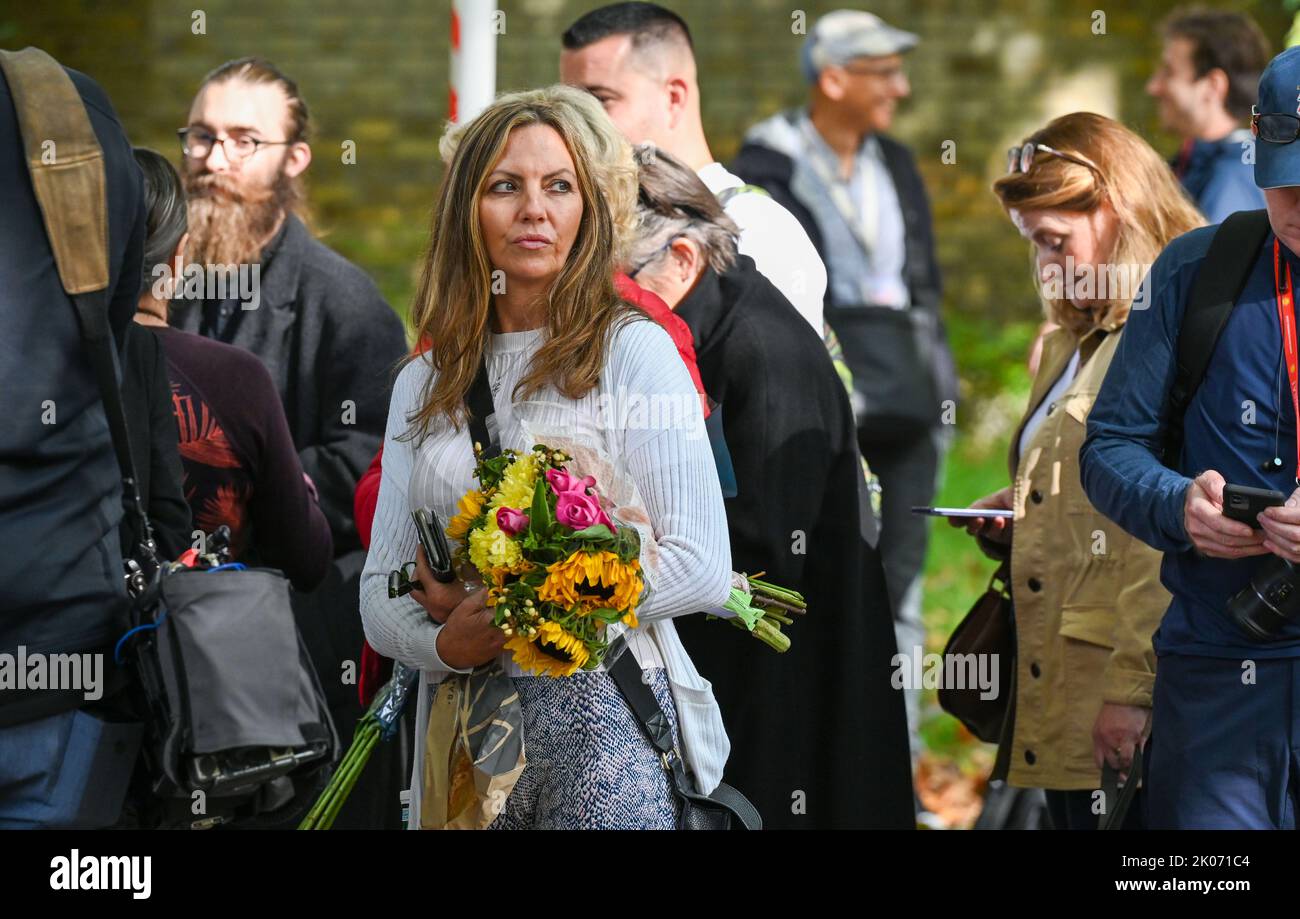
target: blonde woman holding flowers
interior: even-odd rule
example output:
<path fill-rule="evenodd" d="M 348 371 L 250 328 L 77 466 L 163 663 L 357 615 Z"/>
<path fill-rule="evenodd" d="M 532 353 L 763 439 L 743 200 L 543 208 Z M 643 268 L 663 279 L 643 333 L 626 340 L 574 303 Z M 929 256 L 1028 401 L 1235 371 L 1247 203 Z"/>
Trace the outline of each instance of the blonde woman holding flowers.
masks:
<path fill-rule="evenodd" d="M 417 535 L 408 510 L 430 506 L 445 525 L 469 510 L 458 503 L 474 486 L 475 459 L 463 406 L 481 362 L 485 363 L 503 448 L 530 451 L 519 416 L 528 401 L 561 406 L 577 424 L 598 430 L 608 423 L 608 405 L 658 399 L 700 416 L 695 387 L 667 333 L 617 296 L 612 280 L 632 214 L 606 200 L 636 186 L 634 164 L 604 155 L 622 142 L 594 99 L 580 91 L 560 86 L 503 96 L 474 120 L 443 139 L 450 161 L 433 217 L 431 240 L 413 310 L 416 334 L 434 345 L 404 368 L 393 387 L 375 524 L 361 590 L 361 610 L 368 641 L 380 652 L 420 671 L 411 825 L 419 826 L 425 767 L 447 751 L 425 749 L 431 697 L 441 681 L 496 662 L 517 690 L 526 765 L 497 807 L 491 828 L 673 828 L 679 815 L 666 772 L 604 666 L 565 677 L 529 675 L 516 664 L 479 588 L 435 583 L 420 555 L 421 590 L 394 600 L 387 593 L 388 572 L 417 557 Z M 724 604 L 731 584 L 725 509 L 701 416 L 618 430 L 612 460 L 633 482 L 650 518 L 641 556 L 653 589 L 638 611 L 627 645 L 674 728 L 680 751 L 701 792 L 718 785 L 730 746 L 710 686 L 700 677 L 677 637 L 671 618 Z"/>

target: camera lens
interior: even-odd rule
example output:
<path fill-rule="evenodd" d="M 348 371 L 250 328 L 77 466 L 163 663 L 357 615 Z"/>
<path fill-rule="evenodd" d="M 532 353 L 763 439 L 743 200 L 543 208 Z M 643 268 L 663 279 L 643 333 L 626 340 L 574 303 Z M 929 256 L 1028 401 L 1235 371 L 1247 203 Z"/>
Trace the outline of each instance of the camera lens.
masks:
<path fill-rule="evenodd" d="M 1276 641 L 1289 624 L 1300 623 L 1300 591 L 1297 587 L 1295 568 L 1285 559 L 1275 558 L 1260 566 L 1253 576 L 1251 582 L 1229 601 L 1228 610 L 1234 621 L 1257 642 Z"/>

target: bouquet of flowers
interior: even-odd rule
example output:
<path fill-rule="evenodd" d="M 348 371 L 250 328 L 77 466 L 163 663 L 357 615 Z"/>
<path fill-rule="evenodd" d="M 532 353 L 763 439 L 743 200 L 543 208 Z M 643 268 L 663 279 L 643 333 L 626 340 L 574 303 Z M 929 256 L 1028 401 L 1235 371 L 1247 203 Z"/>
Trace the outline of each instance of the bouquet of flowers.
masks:
<path fill-rule="evenodd" d="M 508 636 L 506 647 L 522 670 L 540 675 L 565 676 L 599 666 L 607 649 L 606 628 L 615 623 L 637 628 L 636 611 L 648 592 L 640 561 L 642 542 L 638 528 L 614 522 L 593 475 L 577 476 L 568 469 L 572 455 L 538 443 L 527 453 L 509 450 L 487 459 L 479 452 L 475 472 L 479 487 L 466 492 L 445 531 L 458 544 L 454 554 L 458 565 L 474 568 L 488 588 L 487 605 L 494 610 L 493 623 Z M 803 596 L 751 576 L 737 574 L 725 605 L 714 612 L 782 653 L 791 646 L 780 627 L 805 611 Z M 632 518 L 639 516 L 635 508 L 626 509 Z"/>
<path fill-rule="evenodd" d="M 605 627 L 617 622 L 637 628 L 636 611 L 646 590 L 640 564 L 641 538 L 635 527 L 616 525 L 604 508 L 593 476 L 575 477 L 565 466 L 572 459 L 564 452 L 539 444 L 527 453 L 509 450 L 491 458 L 479 457 L 474 474 L 480 486 L 466 493 L 445 532 L 458 543 L 455 560 L 476 570 L 488 588 L 487 604 L 494 610 L 494 624 L 510 637 L 506 644 L 520 668 L 539 675 L 568 676 L 580 669 L 592 670 L 600 664 L 607 647 Z"/>

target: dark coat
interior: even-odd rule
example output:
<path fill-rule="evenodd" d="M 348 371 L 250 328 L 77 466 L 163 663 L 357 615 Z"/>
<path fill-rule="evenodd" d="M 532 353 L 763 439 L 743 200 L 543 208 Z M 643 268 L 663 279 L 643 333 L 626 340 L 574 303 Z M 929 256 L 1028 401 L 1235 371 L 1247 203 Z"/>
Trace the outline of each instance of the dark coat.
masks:
<path fill-rule="evenodd" d="M 865 530 L 872 526 L 849 400 L 822 342 L 780 292 L 742 255 L 735 267 L 720 277 L 709 269 L 676 311 L 691 327 L 705 389 L 717 402 L 738 485 L 738 496 L 726 501 L 733 567 L 804 593 L 810 612 L 785 629 L 793 648 L 781 655 L 726 624 L 696 616 L 676 620 L 677 629 L 700 672 L 712 682 L 732 745 L 724 778 L 752 799 L 770 828 L 914 827 L 908 738 L 902 694 L 890 688 L 896 641 L 881 561 Z"/>
<path fill-rule="evenodd" d="M 302 467 L 314 483 L 333 536 L 335 563 L 317 590 L 294 599 L 300 625 L 332 708 L 355 703 L 355 688 L 341 682 L 342 663 L 358 661 L 364 637 L 359 617 L 359 579 L 364 557 L 352 518 L 355 486 L 382 442 L 395 370 L 407 351 L 403 324 L 365 273 L 312 237 L 297 216 L 289 215 L 283 236 L 260 277 L 260 306 L 242 313 L 228 342 L 258 356 L 269 371 L 280 396 Z M 202 319 L 201 303 L 177 303 L 172 312 L 172 324 L 186 331 L 199 332 Z M 343 736 L 351 733 L 351 725 L 338 725 Z"/>

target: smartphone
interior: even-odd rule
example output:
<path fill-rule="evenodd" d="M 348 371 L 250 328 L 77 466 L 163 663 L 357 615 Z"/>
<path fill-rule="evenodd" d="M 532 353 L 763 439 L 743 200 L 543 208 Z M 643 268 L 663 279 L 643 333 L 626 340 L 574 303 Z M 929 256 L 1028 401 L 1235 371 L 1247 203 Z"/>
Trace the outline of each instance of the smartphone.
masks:
<path fill-rule="evenodd" d="M 1226 484 L 1223 490 L 1223 515 L 1230 519 L 1244 523 L 1256 529 L 1260 528 L 1256 517 L 1267 507 L 1283 505 L 1288 497 L 1281 491 Z"/>
<path fill-rule="evenodd" d="M 455 579 L 452 564 L 452 556 L 442 527 L 435 512 L 426 508 L 418 508 L 412 512 L 412 518 L 416 528 L 419 540 L 435 579 L 441 583 L 449 583 Z"/>
<path fill-rule="evenodd" d="M 966 518 L 972 519 L 977 518 L 991 519 L 996 518 L 1013 519 L 1014 511 L 1006 509 L 945 508 L 941 507 L 915 506 L 911 508 L 912 513 L 943 517 Z"/>

